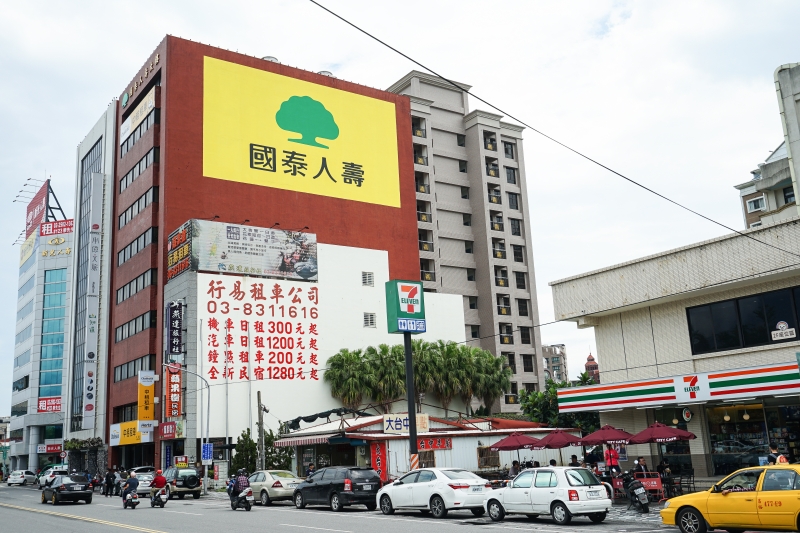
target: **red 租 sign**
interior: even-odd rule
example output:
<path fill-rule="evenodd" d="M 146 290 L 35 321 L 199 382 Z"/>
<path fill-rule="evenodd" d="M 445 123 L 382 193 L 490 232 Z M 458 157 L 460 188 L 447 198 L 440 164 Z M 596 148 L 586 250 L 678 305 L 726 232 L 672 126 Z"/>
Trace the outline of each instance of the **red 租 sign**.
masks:
<path fill-rule="evenodd" d="M 40 236 L 45 237 L 55 235 L 72 233 L 74 229 L 74 219 L 46 222 L 41 223 L 40 228 Z"/>
<path fill-rule="evenodd" d="M 48 412 L 61 412 L 61 397 L 47 397 L 45 398 L 39 398 L 37 402 L 37 412 L 41 413 Z"/>

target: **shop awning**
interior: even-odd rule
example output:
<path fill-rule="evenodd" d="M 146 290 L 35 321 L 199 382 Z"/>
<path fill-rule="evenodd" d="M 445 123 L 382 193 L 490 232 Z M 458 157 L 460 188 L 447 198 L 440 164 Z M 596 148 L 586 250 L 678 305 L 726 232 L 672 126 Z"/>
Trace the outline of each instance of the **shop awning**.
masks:
<path fill-rule="evenodd" d="M 341 437 L 342 433 L 338 432 L 329 434 L 304 436 L 290 437 L 280 439 L 274 442 L 274 447 L 290 447 L 324 443 L 328 443 L 328 439 L 335 437 Z"/>

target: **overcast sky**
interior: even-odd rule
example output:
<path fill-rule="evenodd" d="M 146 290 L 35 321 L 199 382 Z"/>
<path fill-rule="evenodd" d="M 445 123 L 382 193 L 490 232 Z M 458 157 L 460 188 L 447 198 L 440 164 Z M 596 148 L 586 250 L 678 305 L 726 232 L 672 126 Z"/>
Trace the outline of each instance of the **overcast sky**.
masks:
<path fill-rule="evenodd" d="M 772 74 L 778 65 L 800 61 L 797 26 L 800 4 L 787 1 L 630 2 L 593 0 L 582 2 L 406 0 L 400 3 L 352 0 L 320 0 L 325 5 L 447 77 L 473 85 L 475 93 L 543 131 L 656 190 L 730 226 L 744 227 L 735 184 L 749 180 L 751 171 L 783 140 Z M 26 179 L 52 176 L 55 191 L 70 218 L 74 212 L 75 148 L 109 103 L 122 90 L 166 33 L 256 56 L 273 55 L 286 64 L 310 70 L 331 70 L 336 77 L 384 89 L 416 66 L 304 0 L 262 1 L 15 2 L 3 0 L 0 4 L 0 198 L 4 202 L 0 227 L 6 260 L 0 262 L 0 301 L 9 302 L 0 312 L 0 416 L 9 414 L 15 326 L 18 248 L 10 246 L 24 226 L 24 204 L 11 203 Z M 525 145 L 541 321 L 553 320 L 549 281 L 724 234 L 722 229 L 674 207 L 526 130 Z M 572 376 L 579 372 L 589 351 L 595 352 L 593 332 L 568 323 L 543 327 L 543 343 L 566 343 Z M 486 107 L 472 100 L 472 109 Z"/>

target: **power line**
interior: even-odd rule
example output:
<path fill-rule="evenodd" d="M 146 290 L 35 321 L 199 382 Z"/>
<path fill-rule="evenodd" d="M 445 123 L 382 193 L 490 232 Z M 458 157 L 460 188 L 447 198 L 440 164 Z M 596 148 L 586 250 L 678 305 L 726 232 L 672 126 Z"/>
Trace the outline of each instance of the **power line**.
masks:
<path fill-rule="evenodd" d="M 648 187 L 558 140 L 475 94 L 423 64 L 324 6 L 315 0 L 308 0 L 312 3 L 360 32 L 374 40 L 456 88 L 460 91 L 464 92 L 502 114 L 522 124 L 534 132 L 577 155 L 640 188 L 657 196 L 691 213 L 723 228 L 761 244 L 800 258 L 800 253 L 790 251 L 758 239 L 715 220 Z"/>

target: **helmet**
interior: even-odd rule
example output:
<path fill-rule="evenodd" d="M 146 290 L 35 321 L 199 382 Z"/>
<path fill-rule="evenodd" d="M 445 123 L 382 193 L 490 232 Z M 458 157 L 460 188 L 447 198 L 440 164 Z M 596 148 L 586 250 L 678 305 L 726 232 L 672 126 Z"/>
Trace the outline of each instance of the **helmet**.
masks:
<path fill-rule="evenodd" d="M 158 475 L 162 474 L 162 470 L 160 469 L 158 469 L 156 473 Z"/>
<path fill-rule="evenodd" d="M 245 470 L 242 468 L 243 469 L 239 469 L 237 473 L 240 475 L 244 475 L 245 474 Z"/>

